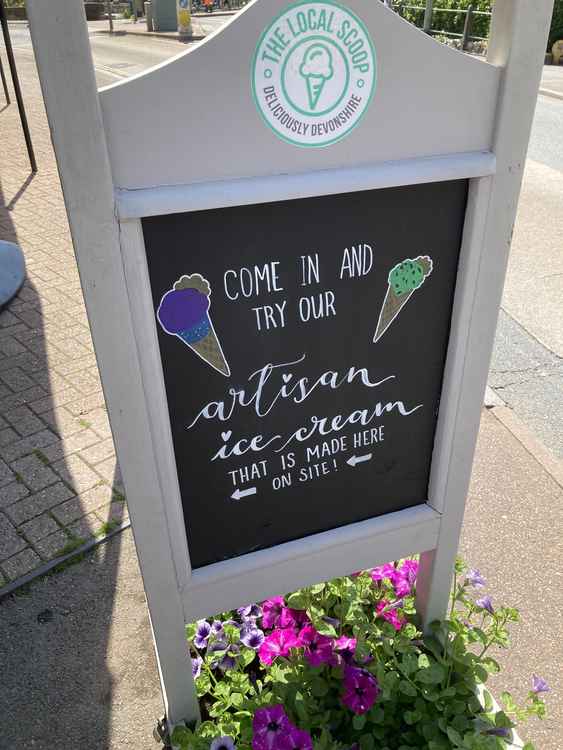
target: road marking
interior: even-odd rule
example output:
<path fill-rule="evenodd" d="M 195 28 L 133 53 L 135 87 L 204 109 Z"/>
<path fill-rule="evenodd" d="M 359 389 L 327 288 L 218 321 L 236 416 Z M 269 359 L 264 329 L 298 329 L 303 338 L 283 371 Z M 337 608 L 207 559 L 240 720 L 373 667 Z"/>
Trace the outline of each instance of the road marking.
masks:
<path fill-rule="evenodd" d="M 258 493 L 256 487 L 252 487 L 244 490 L 236 489 L 231 496 L 232 499 L 238 500 L 247 496 Z"/>
<path fill-rule="evenodd" d="M 371 453 L 360 456 L 353 456 L 345 462 L 350 466 L 354 467 L 358 464 L 371 460 L 373 454 Z"/>

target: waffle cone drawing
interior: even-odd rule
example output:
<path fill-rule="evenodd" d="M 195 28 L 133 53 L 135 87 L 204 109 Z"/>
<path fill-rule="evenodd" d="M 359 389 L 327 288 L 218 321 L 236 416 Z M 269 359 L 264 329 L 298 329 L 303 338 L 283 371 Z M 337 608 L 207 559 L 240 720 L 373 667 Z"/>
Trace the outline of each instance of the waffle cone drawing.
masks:
<path fill-rule="evenodd" d="M 209 328 L 209 333 L 198 341 L 189 341 L 181 334 L 177 334 L 200 358 L 212 366 L 212 367 L 226 376 L 230 376 L 230 369 L 226 361 L 211 321 L 208 316 Z"/>
<path fill-rule="evenodd" d="M 429 256 L 419 256 L 414 259 L 406 259 L 397 265 L 390 271 L 388 279 L 389 286 L 380 312 L 375 334 L 373 339 L 374 343 L 379 340 L 417 289 L 422 285 L 433 269 L 433 262 Z"/>
<path fill-rule="evenodd" d="M 314 110 L 322 93 L 326 80 L 325 78 L 311 75 L 307 79 L 307 84 L 308 96 L 311 109 Z"/>
<path fill-rule="evenodd" d="M 174 283 L 173 288 L 163 295 L 157 313 L 157 318 L 164 331 L 171 335 L 176 336 L 202 359 L 214 369 L 226 377 L 230 376 L 230 369 L 222 349 L 209 314 L 211 288 L 208 281 L 199 274 L 183 276 Z"/>

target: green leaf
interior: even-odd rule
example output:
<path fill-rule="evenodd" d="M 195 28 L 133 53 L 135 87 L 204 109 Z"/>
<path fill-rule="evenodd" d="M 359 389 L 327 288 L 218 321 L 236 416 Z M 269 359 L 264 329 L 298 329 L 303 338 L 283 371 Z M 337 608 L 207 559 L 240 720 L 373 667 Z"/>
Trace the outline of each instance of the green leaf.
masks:
<path fill-rule="evenodd" d="M 473 668 L 475 677 L 477 682 L 483 683 L 487 681 L 489 673 L 483 666 L 479 664 L 475 664 Z"/>
<path fill-rule="evenodd" d="M 400 692 L 406 695 L 413 697 L 417 695 L 417 690 L 415 686 L 411 683 L 406 680 L 401 680 L 399 684 L 399 688 Z"/>
<path fill-rule="evenodd" d="M 430 661 L 427 655 L 423 653 L 419 655 L 418 660 L 418 667 L 421 669 L 425 669 L 429 667 L 430 667 Z"/>
<path fill-rule="evenodd" d="M 195 636 L 197 628 L 197 624 L 195 623 L 190 623 L 186 624 L 185 629 L 186 637 L 188 641 L 192 642 Z"/>
<path fill-rule="evenodd" d="M 240 658 L 243 667 L 249 666 L 254 660 L 256 656 L 256 652 L 252 649 L 246 648 L 241 651 Z"/>
<path fill-rule="evenodd" d="M 334 626 L 328 623 L 321 619 L 316 621 L 316 628 L 318 632 L 322 635 L 329 637 L 336 638 L 338 634 Z"/>
<path fill-rule="evenodd" d="M 486 713 L 491 712 L 493 709 L 493 700 L 491 695 L 488 690 L 484 690 L 483 693 L 484 709 Z"/>
<path fill-rule="evenodd" d="M 329 692 L 329 688 L 326 681 L 320 677 L 314 677 L 311 684 L 311 688 L 312 694 L 316 697 L 323 697 Z"/>
<path fill-rule="evenodd" d="M 413 725 L 419 721 L 420 721 L 421 715 L 418 711 L 406 711 L 403 716 L 405 722 L 409 725 Z"/>
<path fill-rule="evenodd" d="M 510 729 L 514 727 L 513 723 L 505 713 L 504 711 L 500 711 L 495 714 L 495 727 L 509 728 Z"/>
<path fill-rule="evenodd" d="M 416 675 L 416 679 L 423 684 L 432 685 L 441 683 L 445 679 L 446 671 L 443 666 L 435 662 L 428 667 L 428 668 L 420 670 Z"/>
<path fill-rule="evenodd" d="M 298 591 L 291 594 L 287 597 L 287 603 L 288 607 L 299 610 L 303 610 L 306 609 L 308 602 L 308 596 L 304 592 Z"/>
<path fill-rule="evenodd" d="M 453 747 L 463 745 L 463 740 L 461 735 L 458 731 L 451 727 L 447 727 L 447 735 L 449 739 L 455 746 Z"/>
<path fill-rule="evenodd" d="M 325 589 L 326 585 L 325 583 L 320 583 L 311 587 L 311 591 L 314 595 L 318 595 L 323 593 Z"/>
<path fill-rule="evenodd" d="M 373 706 L 368 713 L 368 715 L 370 722 L 378 724 L 383 723 L 384 717 L 384 712 L 381 706 Z"/>
<path fill-rule="evenodd" d="M 365 714 L 361 714 L 363 715 L 355 715 L 352 721 L 353 728 L 356 730 L 361 731 L 364 727 L 366 723 L 366 718 Z"/>
<path fill-rule="evenodd" d="M 359 742 L 360 750 L 375 750 L 375 744 L 373 736 L 370 734 L 363 734 L 360 738 Z"/>

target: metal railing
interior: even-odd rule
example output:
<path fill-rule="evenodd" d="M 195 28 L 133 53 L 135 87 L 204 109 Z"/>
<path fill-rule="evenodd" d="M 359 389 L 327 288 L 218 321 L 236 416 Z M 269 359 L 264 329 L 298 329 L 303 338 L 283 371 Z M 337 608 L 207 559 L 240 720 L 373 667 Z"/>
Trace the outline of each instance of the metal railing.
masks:
<path fill-rule="evenodd" d="M 393 9 L 402 17 L 418 26 L 431 35 L 441 35 L 449 37 L 461 39 L 461 46 L 463 50 L 466 50 L 470 41 L 486 41 L 487 37 L 472 35 L 472 29 L 475 18 L 479 16 L 484 17 L 488 17 L 490 26 L 491 12 L 474 10 L 473 5 L 469 5 L 466 9 L 438 8 L 430 7 L 429 13 L 427 6 L 413 5 L 405 3 L 400 0 L 396 0 L 393 4 Z M 463 23 L 463 29 L 459 32 L 455 32 L 443 29 L 433 28 L 434 17 L 440 14 L 454 14 L 460 16 L 460 20 L 465 16 Z M 415 15 L 415 21 L 412 17 L 406 18 L 405 11 L 412 11 Z"/>

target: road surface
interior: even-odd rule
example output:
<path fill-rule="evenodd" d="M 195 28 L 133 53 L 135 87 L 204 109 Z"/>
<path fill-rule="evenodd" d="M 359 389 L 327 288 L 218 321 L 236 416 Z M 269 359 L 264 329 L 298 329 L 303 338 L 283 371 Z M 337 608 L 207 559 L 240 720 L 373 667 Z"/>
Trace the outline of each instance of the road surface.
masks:
<path fill-rule="evenodd" d="M 489 381 L 496 394 L 531 428 L 558 458 L 563 458 L 563 266 L 563 211 L 561 201 L 563 193 L 563 101 L 539 95 L 528 155 L 527 168 L 517 221 Z M 98 84 L 102 87 L 136 74 L 186 50 L 185 46 L 172 39 L 94 33 L 101 28 L 99 23 L 90 25 L 90 40 Z M 13 43 L 19 54 L 32 54 L 29 32 L 25 24 L 13 24 L 11 28 Z M 552 67 L 544 68 L 544 87 L 552 89 L 563 88 L 563 67 Z M 198 20 L 209 34 L 221 27 L 230 17 L 212 15 Z"/>

